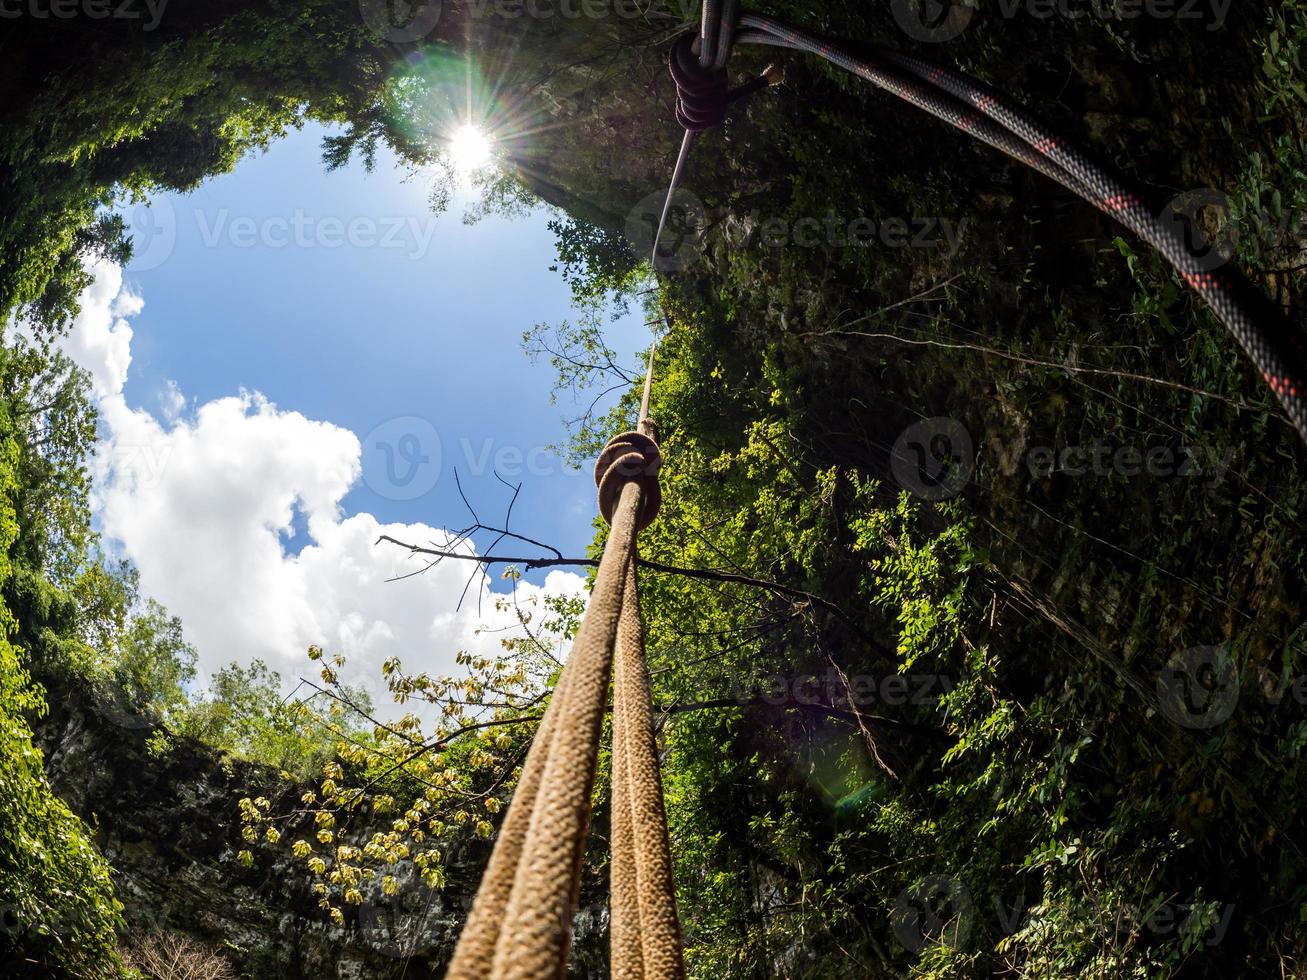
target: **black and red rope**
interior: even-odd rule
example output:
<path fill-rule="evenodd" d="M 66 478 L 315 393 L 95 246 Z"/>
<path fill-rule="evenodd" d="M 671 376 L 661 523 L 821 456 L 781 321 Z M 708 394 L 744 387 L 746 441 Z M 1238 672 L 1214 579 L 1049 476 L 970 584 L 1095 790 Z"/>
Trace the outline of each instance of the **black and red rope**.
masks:
<path fill-rule="evenodd" d="M 1191 288 L 1201 295 L 1252 360 L 1282 404 L 1300 435 L 1307 443 L 1307 339 L 1263 293 L 1233 266 L 1210 269 L 1210 256 L 1193 251 L 1178 224 L 1151 212 L 1142 195 L 1102 164 L 979 81 L 911 55 L 881 49 L 859 58 L 820 38 L 766 16 L 747 13 L 736 17 L 738 0 L 705 0 L 701 31 L 680 37 L 673 47 L 672 72 L 678 88 L 677 118 L 687 130 L 667 197 L 669 206 L 696 135 L 722 121 L 729 103 L 740 94 L 760 88 L 759 81 L 730 93 L 725 70 L 733 44 L 757 44 L 783 47 L 815 54 L 992 146 L 1055 181 L 1117 221 L 1160 252 Z M 654 247 L 655 259 L 667 210 L 665 205 Z"/>

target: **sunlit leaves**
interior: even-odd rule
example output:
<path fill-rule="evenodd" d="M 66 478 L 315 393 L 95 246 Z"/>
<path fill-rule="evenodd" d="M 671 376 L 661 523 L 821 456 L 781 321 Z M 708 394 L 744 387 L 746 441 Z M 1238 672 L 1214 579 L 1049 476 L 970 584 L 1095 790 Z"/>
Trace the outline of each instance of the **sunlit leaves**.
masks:
<path fill-rule="evenodd" d="M 396 719 L 371 718 L 367 728 L 356 727 L 334 743 L 333 754 L 319 764 L 315 782 L 294 792 L 295 804 L 279 808 L 264 797 L 240 800 L 243 839 L 269 847 L 291 835 L 290 853 L 312 878 L 321 906 L 334 921 L 344 922 L 344 911 L 377 895 L 392 896 L 404 889 L 409 866 L 429 889 L 444 887 L 444 857 L 458 840 L 492 838 L 495 815 L 500 813 L 541 710 L 541 691 L 559 667 L 556 655 L 581 609 L 575 601 L 547 598 L 542 623 L 534 623 L 538 609 L 529 603 L 513 604 L 522 632 L 502 638 L 502 656 L 456 654 L 460 673 L 446 676 L 406 672 L 400 658 L 389 658 L 380 669 L 394 702 L 408 709 Z M 332 704 L 358 705 L 357 695 L 338 681 L 344 657 L 312 647 L 308 659 L 321 665 L 326 704 L 305 705 L 304 723 L 339 727 L 329 714 Z"/>

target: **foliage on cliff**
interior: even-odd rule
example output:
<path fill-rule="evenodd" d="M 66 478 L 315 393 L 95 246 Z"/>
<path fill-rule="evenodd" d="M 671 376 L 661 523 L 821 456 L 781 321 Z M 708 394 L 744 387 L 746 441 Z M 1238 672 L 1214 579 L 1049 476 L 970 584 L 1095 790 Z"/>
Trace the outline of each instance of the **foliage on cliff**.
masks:
<path fill-rule="evenodd" d="M 782 90 L 750 104 L 700 144 L 685 183 L 703 209 L 684 274 L 661 281 L 652 312 L 669 315 L 654 397 L 666 458 L 663 515 L 641 542 L 646 558 L 753 579 L 726 583 L 646 571 L 643 581 L 681 901 L 692 968 L 700 976 L 1201 976 L 1293 974 L 1307 954 L 1307 866 L 1299 807 L 1307 717 L 1294 680 L 1303 673 L 1303 449 L 1230 340 L 1162 265 L 1081 203 L 847 77 L 797 59 Z M 79 248 L 117 249 L 116 226 L 94 210 L 119 192 L 190 186 L 306 115 L 348 123 L 327 162 L 389 142 L 418 163 L 434 152 L 425 96 L 439 97 L 463 38 L 501 79 L 516 170 L 489 188 L 491 209 L 541 199 L 559 206 L 560 263 L 582 301 L 639 288 L 623 234 L 665 182 L 677 132 L 666 119 L 660 22 L 516 22 L 466 34 L 454 15 L 429 42 L 394 52 L 324 7 L 270 3 L 185 10 L 155 38 L 105 35 L 86 56 L 47 51 L 69 76 L 8 110 L 20 138 L 5 148 L 0 306 L 57 321 L 77 290 Z M 1169 197 L 1194 186 L 1227 190 L 1240 261 L 1301 320 L 1307 98 L 1301 57 L 1307 14 L 1300 2 L 1232 12 L 1226 24 L 1024 16 L 1022 5 L 985 4 L 956 43 L 930 50 L 999 84 Z M 388 671 L 395 693 L 439 708 L 438 729 L 301 718 L 339 731 L 292 756 L 312 762 L 313 786 L 249 794 L 241 807 L 250 875 L 288 851 L 316 881 L 324 917 L 348 923 L 442 883 L 449 853 L 490 835 L 556 666 L 549 643 L 516 647 L 452 680 Z M 131 619 L 130 578 L 87 559 L 81 472 L 15 446 L 17 539 L 8 599 L 26 655 L 90 672 L 104 662 L 146 688 L 175 691 L 187 659 L 157 619 L 158 657 L 111 656 Z M 948 419 L 968 437 L 967 479 L 947 501 L 932 500 L 897 447 L 919 421 Z M 905 44 L 889 5 L 773 3 L 766 8 L 836 35 Z M 288 743 L 205 723 L 194 724 L 233 753 L 266 757 Z M 578 455 L 630 417 L 631 403 L 578 429 Z M 555 338 L 591 363 L 603 337 L 589 320 Z M 1170 697 L 1172 682 L 1205 681 L 1197 705 L 1229 709 L 1211 720 Z M 586 883 L 603 882 L 603 799 Z M 544 633 L 566 636 L 578 610 L 548 609 Z M 87 438 L 74 388 L 66 396 L 69 439 Z M 41 78 L 34 56 L 10 77 Z M 318 664 L 332 688 L 335 650 Z M 1210 653 L 1207 675 L 1185 674 Z"/>
<path fill-rule="evenodd" d="M 40 718 L 47 708 L 42 687 L 32 681 L 21 651 L 11 641 L 18 628 L 10 609 L 0 604 L 0 895 L 4 895 L 4 935 L 0 942 L 0 961 L 13 976 L 27 973 L 23 958 L 39 964 L 45 976 L 112 976 L 118 969 L 115 932 L 122 909 L 114 897 L 108 866 L 95 847 L 91 830 L 52 792 L 43 769 L 42 753 L 32 745 L 31 720 Z M 15 569 L 11 551 L 20 533 L 13 500 L 19 488 L 20 447 L 14 433 L 14 413 L 26 407 L 0 402 L 0 581 L 7 592 L 13 585 Z"/>

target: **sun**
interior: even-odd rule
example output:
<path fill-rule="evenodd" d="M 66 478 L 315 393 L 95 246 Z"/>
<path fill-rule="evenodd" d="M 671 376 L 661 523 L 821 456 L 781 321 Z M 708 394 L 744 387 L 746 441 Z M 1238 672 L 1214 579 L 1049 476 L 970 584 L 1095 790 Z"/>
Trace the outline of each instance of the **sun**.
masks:
<path fill-rule="evenodd" d="M 491 140 L 483 130 L 471 124 L 465 124 L 453 133 L 449 142 L 449 153 L 452 164 L 458 172 L 465 174 L 475 171 L 488 163 L 492 155 Z"/>

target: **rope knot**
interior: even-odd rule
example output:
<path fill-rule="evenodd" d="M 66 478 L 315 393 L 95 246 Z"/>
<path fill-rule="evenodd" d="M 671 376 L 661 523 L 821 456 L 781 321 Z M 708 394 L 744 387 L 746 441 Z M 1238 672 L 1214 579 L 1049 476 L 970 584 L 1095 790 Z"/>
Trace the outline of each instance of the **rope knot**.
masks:
<path fill-rule="evenodd" d="M 637 431 L 629 431 L 618 435 L 608 442 L 596 461 L 595 474 L 600 512 L 609 525 L 623 486 L 630 481 L 638 481 L 643 488 L 644 507 L 637 521 L 637 530 L 642 530 L 652 523 L 658 512 L 661 502 L 661 490 L 658 480 L 661 458 L 657 443 L 651 438 Z"/>
<path fill-rule="evenodd" d="M 688 31 L 673 43 L 669 58 L 669 68 L 677 90 L 675 114 L 678 122 L 689 132 L 701 132 L 720 125 L 725 118 L 730 101 L 728 76 L 725 67 L 703 67 L 694 49 L 697 35 Z"/>

